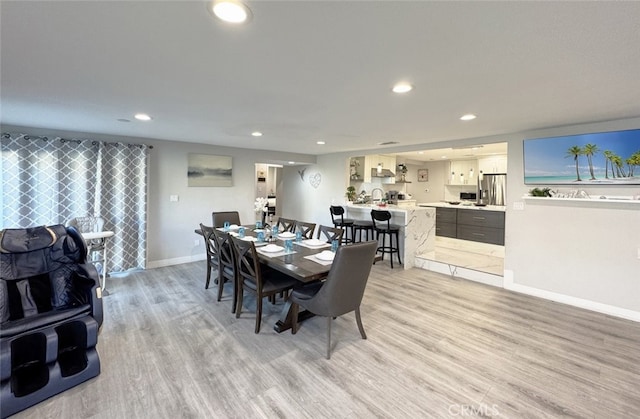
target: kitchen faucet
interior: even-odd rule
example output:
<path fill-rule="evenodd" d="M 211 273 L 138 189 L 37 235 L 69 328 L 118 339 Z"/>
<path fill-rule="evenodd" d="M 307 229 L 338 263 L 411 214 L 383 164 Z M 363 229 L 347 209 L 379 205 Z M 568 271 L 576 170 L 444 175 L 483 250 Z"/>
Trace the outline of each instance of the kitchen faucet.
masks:
<path fill-rule="evenodd" d="M 381 192 L 380 193 L 380 197 L 379 201 L 383 201 L 382 200 L 384 196 L 384 192 L 383 189 L 379 188 L 373 188 L 371 192 L 371 198 L 372 202 L 374 202 L 376 201 L 374 197 L 374 193 L 377 191 Z"/>

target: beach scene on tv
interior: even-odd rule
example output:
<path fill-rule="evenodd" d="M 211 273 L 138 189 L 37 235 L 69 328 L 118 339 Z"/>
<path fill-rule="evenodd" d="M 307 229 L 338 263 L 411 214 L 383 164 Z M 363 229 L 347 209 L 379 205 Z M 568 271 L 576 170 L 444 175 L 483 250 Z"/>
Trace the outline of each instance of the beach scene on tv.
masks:
<path fill-rule="evenodd" d="M 524 140 L 524 164 L 525 184 L 636 184 L 640 184 L 640 129 L 608 132 Z"/>

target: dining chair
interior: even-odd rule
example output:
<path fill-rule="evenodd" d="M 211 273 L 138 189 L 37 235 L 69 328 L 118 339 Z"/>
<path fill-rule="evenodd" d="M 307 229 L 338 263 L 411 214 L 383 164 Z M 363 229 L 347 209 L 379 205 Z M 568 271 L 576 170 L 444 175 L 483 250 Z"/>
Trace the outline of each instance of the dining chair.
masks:
<path fill-rule="evenodd" d="M 298 312 L 301 307 L 319 316 L 327 317 L 327 338 L 326 357 L 330 360 L 331 346 L 331 323 L 334 318 L 350 312 L 355 311 L 356 320 L 362 339 L 367 339 L 361 320 L 360 306 L 376 252 L 377 241 L 367 241 L 339 247 L 336 253 L 326 281 L 313 283 L 296 288 L 292 291 L 290 298 L 292 305 L 292 335 L 298 332 Z"/>
<path fill-rule="evenodd" d="M 280 216 L 276 225 L 278 228 L 278 232 L 283 232 L 287 231 L 289 232 L 293 232 L 295 227 L 296 221 L 292 219 L 288 219 Z"/>
<path fill-rule="evenodd" d="M 300 231 L 302 235 L 303 239 L 312 239 L 313 237 L 316 225 L 315 223 L 310 223 L 298 221 L 296 221 L 293 230 L 295 232 Z"/>
<path fill-rule="evenodd" d="M 217 301 L 221 301 L 223 291 L 225 282 L 229 282 L 233 287 L 232 313 L 235 313 L 236 308 L 237 294 L 238 290 L 235 261 L 235 253 L 232 246 L 229 233 L 213 229 L 213 235 L 218 251 L 219 266 L 218 273 L 218 290 Z"/>
<path fill-rule="evenodd" d="M 236 259 L 237 289 L 236 319 L 240 317 L 242 309 L 244 291 L 250 292 L 256 295 L 256 315 L 255 332 L 256 334 L 260 332 L 262 314 L 262 305 L 264 297 L 274 297 L 279 293 L 285 292 L 286 293 L 299 283 L 296 279 L 273 269 L 263 269 L 259 261 L 256 251 L 254 243 L 231 237 Z"/>
<path fill-rule="evenodd" d="M 214 236 L 214 228 L 212 227 L 206 226 L 200 223 L 200 229 L 202 233 L 204 240 L 207 257 L 207 274 L 206 278 L 205 289 L 209 288 L 212 270 L 215 269 L 218 276 L 219 276 L 219 253 L 217 244 L 216 240 Z M 218 281 L 214 281 L 217 283 Z"/>
<path fill-rule="evenodd" d="M 344 229 L 345 231 L 342 238 L 342 243 L 348 243 L 353 241 L 353 228 L 354 220 L 352 219 L 344 218 L 345 211 L 344 207 L 340 206 L 330 206 L 330 211 L 334 227 Z M 350 238 L 347 230 L 351 230 L 351 238 Z"/>
<path fill-rule="evenodd" d="M 318 239 L 327 241 L 327 243 L 331 243 L 333 240 L 337 240 L 340 245 L 342 242 L 342 237 L 344 233 L 343 229 L 322 225 L 320 225 L 318 229 L 317 238 Z"/>
<path fill-rule="evenodd" d="M 240 219 L 238 211 L 227 211 L 223 212 L 212 212 L 212 220 L 214 228 L 218 228 L 223 227 L 225 222 L 227 221 L 231 224 L 241 225 Z"/>

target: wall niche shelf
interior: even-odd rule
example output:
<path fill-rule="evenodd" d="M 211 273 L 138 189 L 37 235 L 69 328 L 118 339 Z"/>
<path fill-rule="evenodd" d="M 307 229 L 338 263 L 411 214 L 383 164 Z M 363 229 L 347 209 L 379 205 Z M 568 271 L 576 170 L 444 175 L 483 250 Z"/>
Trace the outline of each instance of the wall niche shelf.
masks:
<path fill-rule="evenodd" d="M 525 195 L 523 198 L 526 201 L 538 203 L 547 203 L 552 204 L 557 203 L 561 205 L 563 202 L 568 204 L 572 202 L 594 204 L 598 206 L 620 206 L 620 204 L 640 207 L 640 199 L 635 199 L 631 196 L 608 196 L 605 198 L 573 198 L 539 197 Z"/>

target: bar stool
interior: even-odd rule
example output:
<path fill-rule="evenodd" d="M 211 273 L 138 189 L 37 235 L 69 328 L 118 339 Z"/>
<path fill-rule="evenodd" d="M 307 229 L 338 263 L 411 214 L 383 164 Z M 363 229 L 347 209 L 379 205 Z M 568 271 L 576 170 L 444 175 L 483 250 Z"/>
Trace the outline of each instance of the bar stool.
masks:
<path fill-rule="evenodd" d="M 366 241 L 369 241 L 369 232 L 371 232 L 372 240 L 375 235 L 372 221 L 358 220 L 354 220 L 352 231 L 352 238 L 353 242 L 359 242 L 363 241 L 362 238 L 362 234 L 366 232 Z"/>
<path fill-rule="evenodd" d="M 390 211 L 372 210 L 371 213 L 373 228 L 376 233 L 376 239 L 378 240 L 381 233 L 383 235 L 382 246 L 377 247 L 377 252 L 382 253 L 382 260 L 384 260 L 384 254 L 389 252 L 390 256 L 391 269 L 393 267 L 393 253 L 397 253 L 398 261 L 402 265 L 399 246 L 399 234 L 400 226 L 396 225 L 390 224 L 391 215 Z M 386 245 L 386 240 L 387 234 L 389 237 L 389 246 Z M 393 238 L 395 235 L 396 247 L 393 246 Z"/>
<path fill-rule="evenodd" d="M 333 224 L 335 228 L 339 228 L 344 230 L 343 238 L 342 239 L 342 243 L 348 243 L 353 242 L 353 230 L 354 220 L 345 218 L 344 217 L 345 209 L 341 206 L 330 206 L 330 210 Z M 351 230 L 351 238 L 349 238 L 348 231 Z"/>

